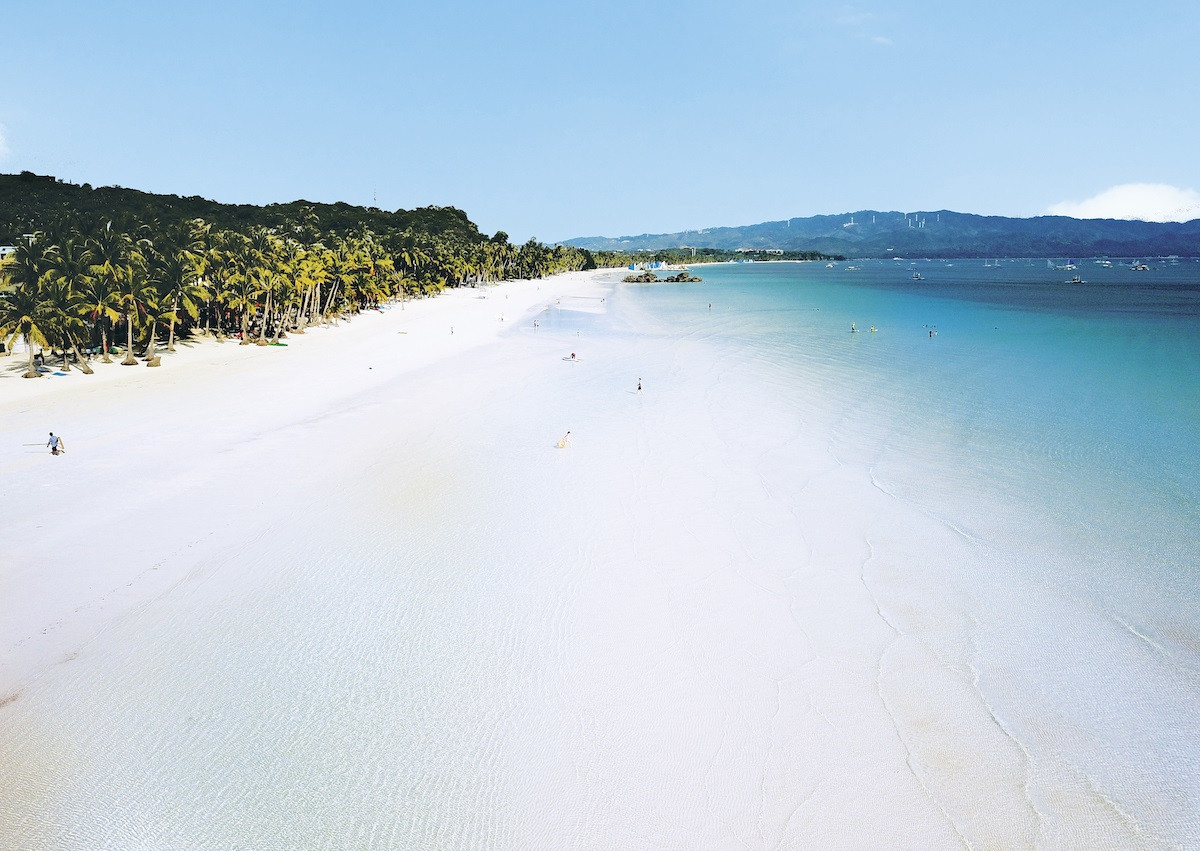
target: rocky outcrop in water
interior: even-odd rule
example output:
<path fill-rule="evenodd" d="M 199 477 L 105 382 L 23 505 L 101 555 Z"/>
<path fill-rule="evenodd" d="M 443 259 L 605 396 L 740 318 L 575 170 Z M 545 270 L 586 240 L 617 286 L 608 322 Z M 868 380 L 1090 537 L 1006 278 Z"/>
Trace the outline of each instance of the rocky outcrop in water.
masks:
<path fill-rule="evenodd" d="M 685 271 L 672 276 L 660 279 L 652 272 L 645 272 L 635 275 L 629 275 L 624 278 L 622 282 L 629 283 L 649 283 L 670 282 L 674 283 L 683 282 L 699 282 L 703 280 L 700 277 L 691 275 Z"/>

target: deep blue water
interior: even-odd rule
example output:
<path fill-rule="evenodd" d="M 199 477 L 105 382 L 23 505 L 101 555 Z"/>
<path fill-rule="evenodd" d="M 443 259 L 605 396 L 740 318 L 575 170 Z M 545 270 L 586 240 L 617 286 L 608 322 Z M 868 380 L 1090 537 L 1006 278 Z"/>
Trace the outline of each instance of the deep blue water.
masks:
<path fill-rule="evenodd" d="M 1043 260 L 1005 261 L 997 267 L 975 260 L 925 262 L 861 261 L 826 268 L 825 264 L 760 263 L 703 267 L 701 284 L 639 288 L 636 297 L 678 332 L 708 334 L 715 343 L 758 354 L 777 369 L 791 371 L 824 388 L 835 406 L 843 399 L 869 419 L 930 453 L 985 474 L 1008 475 L 1015 466 L 1032 486 L 1040 479 L 1068 480 L 1076 488 L 1131 489 L 1141 498 L 1148 493 L 1194 531 L 1200 485 L 1200 264 L 1187 261 L 1137 273 L 1120 264 L 1108 269 L 1082 261 L 1075 273 L 1050 269 Z M 1083 286 L 1065 283 L 1074 273 L 1086 278 Z M 911 280 L 914 267 L 924 280 Z"/>

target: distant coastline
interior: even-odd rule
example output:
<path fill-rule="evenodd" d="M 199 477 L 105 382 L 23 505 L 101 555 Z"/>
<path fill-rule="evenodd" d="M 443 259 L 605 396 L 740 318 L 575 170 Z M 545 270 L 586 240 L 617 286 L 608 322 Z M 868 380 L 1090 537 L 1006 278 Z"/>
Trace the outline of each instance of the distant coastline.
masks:
<path fill-rule="evenodd" d="M 1200 219 L 1182 223 L 1165 223 L 1103 219 L 1077 219 L 1061 216 L 1045 216 L 1025 219 L 968 214 L 945 210 L 911 213 L 863 210 L 848 213 L 770 221 L 757 224 L 621 237 L 582 237 L 565 240 L 565 244 L 593 251 L 639 252 L 672 250 L 773 251 L 806 251 L 860 258 L 882 258 L 896 255 L 939 258 L 1034 257 L 1200 257 Z"/>

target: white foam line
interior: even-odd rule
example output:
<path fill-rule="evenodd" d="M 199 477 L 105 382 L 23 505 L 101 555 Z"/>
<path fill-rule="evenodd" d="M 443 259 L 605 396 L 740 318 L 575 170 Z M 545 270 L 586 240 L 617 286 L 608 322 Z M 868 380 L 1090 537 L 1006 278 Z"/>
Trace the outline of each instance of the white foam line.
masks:
<path fill-rule="evenodd" d="M 1161 837 L 1148 831 L 1138 820 L 1128 813 L 1103 791 L 1099 787 L 1092 777 L 1081 770 L 1080 772 L 1085 782 L 1092 792 L 1110 808 L 1117 816 L 1123 822 L 1137 835 L 1151 839 L 1163 847 L 1167 847 L 1168 843 Z"/>
<path fill-rule="evenodd" d="M 863 539 L 869 551 L 867 556 L 860 565 L 859 579 L 870 599 L 879 618 L 892 631 L 892 638 L 880 653 L 876 675 L 876 694 L 892 726 L 897 739 L 905 751 L 905 763 L 913 777 L 935 807 L 940 811 L 963 845 L 968 848 L 974 847 L 939 799 L 925 782 L 914 766 L 914 756 L 901 731 L 894 713 L 883 693 L 882 683 L 885 658 L 901 635 L 899 630 L 881 610 L 876 596 L 870 587 L 865 577 L 866 567 L 875 557 L 874 547 L 869 539 Z"/>
<path fill-rule="evenodd" d="M 1126 621 L 1118 615 L 1110 612 L 1110 617 L 1122 626 L 1127 631 L 1151 647 L 1156 651 L 1169 659 L 1171 659 L 1166 649 Z"/>
<path fill-rule="evenodd" d="M 875 476 L 874 467 L 870 467 L 868 471 L 871 484 L 878 490 L 893 499 L 915 509 L 927 517 L 946 527 L 972 544 L 986 549 L 988 545 L 984 539 L 962 528 L 954 523 L 927 509 L 920 505 L 904 499 L 878 481 Z"/>
<path fill-rule="evenodd" d="M 992 722 L 1021 752 L 1026 777 L 1022 785 L 1022 793 L 1036 821 L 1038 836 L 1043 833 L 1045 822 L 1044 815 L 1038 808 L 1031 795 L 1030 788 L 1032 783 L 1033 757 L 1030 751 L 999 717 L 981 689 L 979 672 L 973 660 L 973 653 L 969 653 L 965 659 L 971 675 L 971 686 Z M 978 626 L 978 622 L 972 617 L 972 621 Z"/>

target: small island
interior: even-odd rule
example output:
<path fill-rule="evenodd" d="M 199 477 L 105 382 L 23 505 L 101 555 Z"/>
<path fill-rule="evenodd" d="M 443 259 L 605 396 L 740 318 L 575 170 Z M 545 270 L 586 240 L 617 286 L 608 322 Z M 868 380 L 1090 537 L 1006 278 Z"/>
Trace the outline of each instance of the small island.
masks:
<path fill-rule="evenodd" d="M 702 281 L 702 278 L 690 274 L 686 269 L 677 274 L 664 278 L 658 278 L 653 271 L 646 271 L 639 274 L 633 274 L 626 276 L 623 280 L 624 283 L 667 283 L 698 282 Z"/>

